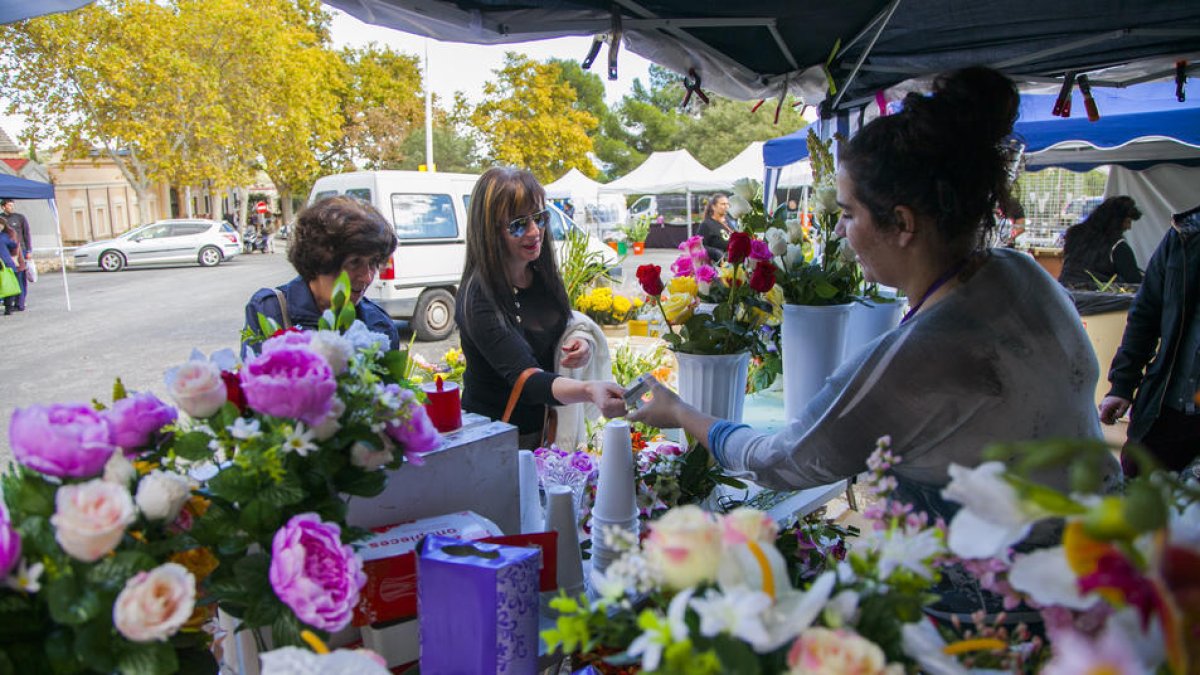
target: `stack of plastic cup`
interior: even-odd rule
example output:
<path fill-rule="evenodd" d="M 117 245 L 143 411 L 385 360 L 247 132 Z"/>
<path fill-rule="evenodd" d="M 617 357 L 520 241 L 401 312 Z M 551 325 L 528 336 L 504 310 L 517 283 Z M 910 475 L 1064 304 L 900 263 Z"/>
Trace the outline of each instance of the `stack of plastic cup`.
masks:
<path fill-rule="evenodd" d="M 577 516 L 574 506 L 574 493 L 570 487 L 563 485 L 547 487 L 547 502 L 545 530 L 557 532 L 557 577 L 558 587 L 574 598 L 584 592 L 584 580 L 580 547 L 577 526 Z"/>
<path fill-rule="evenodd" d="M 635 470 L 629 423 L 623 420 L 613 420 L 607 424 L 603 434 L 602 454 L 595 503 L 592 512 L 592 570 L 602 572 L 621 555 L 611 549 L 604 540 L 603 531 L 614 526 L 627 531 L 636 537 L 639 527 L 635 488 Z"/>
<path fill-rule="evenodd" d="M 538 477 L 534 454 L 529 450 L 520 450 L 518 460 L 520 495 L 520 507 L 521 533 L 542 532 L 544 523 Z"/>

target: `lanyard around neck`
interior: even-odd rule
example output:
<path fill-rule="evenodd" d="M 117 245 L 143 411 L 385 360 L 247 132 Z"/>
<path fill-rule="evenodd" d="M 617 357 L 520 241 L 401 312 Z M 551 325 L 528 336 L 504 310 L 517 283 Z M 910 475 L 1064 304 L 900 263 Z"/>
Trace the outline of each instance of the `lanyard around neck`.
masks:
<path fill-rule="evenodd" d="M 910 320 L 919 310 L 930 296 L 963 270 L 968 262 L 969 258 L 963 258 L 950 269 L 936 280 L 933 283 L 903 317 L 900 323 L 903 324 Z"/>

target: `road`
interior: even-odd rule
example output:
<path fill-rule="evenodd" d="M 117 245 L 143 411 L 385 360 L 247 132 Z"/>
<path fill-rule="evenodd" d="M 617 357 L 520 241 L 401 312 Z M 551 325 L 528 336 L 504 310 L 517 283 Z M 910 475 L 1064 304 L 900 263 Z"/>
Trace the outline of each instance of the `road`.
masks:
<path fill-rule="evenodd" d="M 245 303 L 258 288 L 284 283 L 295 274 L 280 246 L 280 253 L 241 255 L 212 269 L 194 266 L 130 269 L 116 273 L 67 272 L 72 311 L 67 310 L 62 273 L 45 274 L 31 287 L 27 311 L 0 318 L 0 339 L 3 345 L 0 370 L 0 468 L 7 466 L 11 455 L 7 432 L 13 409 L 26 405 L 97 400 L 110 403 L 113 380 L 119 376 L 128 389 L 150 391 L 169 402 L 162 376 L 166 370 L 185 361 L 194 348 L 207 354 L 219 349 L 238 347 Z M 413 350 L 432 362 L 458 343 L 457 332 L 442 342 L 417 342 Z M 403 332 L 404 342 L 412 335 Z"/>

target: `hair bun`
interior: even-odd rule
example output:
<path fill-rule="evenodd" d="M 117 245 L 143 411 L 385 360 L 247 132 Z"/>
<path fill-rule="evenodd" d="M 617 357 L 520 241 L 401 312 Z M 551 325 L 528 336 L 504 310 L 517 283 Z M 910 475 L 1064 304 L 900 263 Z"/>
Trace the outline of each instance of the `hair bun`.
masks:
<path fill-rule="evenodd" d="M 1019 95 L 1013 82 L 1001 73 L 989 68 L 974 66 L 946 73 L 937 77 L 933 85 L 933 98 L 944 113 L 954 116 L 953 125 L 986 145 L 995 145 L 1011 134 L 1019 111 Z"/>

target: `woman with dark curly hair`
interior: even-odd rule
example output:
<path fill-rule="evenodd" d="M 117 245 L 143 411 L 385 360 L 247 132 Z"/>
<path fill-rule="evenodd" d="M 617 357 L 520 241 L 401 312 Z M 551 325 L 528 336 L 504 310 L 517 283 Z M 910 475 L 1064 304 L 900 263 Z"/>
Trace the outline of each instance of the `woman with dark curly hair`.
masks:
<path fill-rule="evenodd" d="M 564 370 L 579 371 L 593 361 L 593 351 L 600 347 L 595 338 L 569 329 L 572 314 L 564 285 L 558 269 L 548 227 L 549 217 L 544 189 L 529 171 L 494 166 L 482 175 L 472 192 L 468 216 L 466 256 L 455 316 L 466 361 L 462 402 L 464 410 L 500 419 L 512 392 L 522 383 L 509 420 L 519 428 L 521 448 L 532 448 L 555 439 L 541 437 L 546 428 L 547 407 L 588 402 L 607 418 L 624 415 L 623 389 L 611 381 L 577 379 L 561 375 Z M 596 372 L 597 377 L 611 377 L 611 365 L 608 373 Z M 541 370 L 523 376 L 531 367 Z"/>
<path fill-rule="evenodd" d="M 351 290 L 350 301 L 355 305 L 357 316 L 371 331 L 387 335 L 391 349 L 398 349 L 399 337 L 393 321 L 382 308 L 363 296 L 379 269 L 386 265 L 398 243 L 393 227 L 374 207 L 360 200 L 344 196 L 334 196 L 319 201 L 302 210 L 291 230 L 287 257 L 299 275 L 283 286 L 259 289 L 245 306 L 245 328 L 258 335 L 260 313 L 283 327 L 297 326 L 316 330 L 322 313 L 330 308 L 333 285 L 343 270 L 349 275 Z M 243 353 L 254 346 L 244 342 Z"/>
<path fill-rule="evenodd" d="M 1118 282 L 1125 284 L 1137 284 L 1142 282 L 1143 274 L 1138 267 L 1134 254 L 1124 235 L 1142 215 L 1134 200 L 1127 196 L 1115 196 L 1107 199 L 1085 220 L 1069 228 L 1065 235 L 1063 267 L 1058 281 L 1066 287 L 1094 290 L 1098 283 L 1106 283 L 1115 277 Z"/>
<path fill-rule="evenodd" d="M 890 436 L 892 451 L 903 459 L 893 470 L 898 482 L 896 497 L 928 513 L 949 519 L 957 508 L 940 497 L 952 463 L 971 468 L 983 463 L 983 448 L 995 443 L 1057 438 L 1102 439 L 1093 397 L 1098 371 L 1092 348 L 1066 292 L 1027 255 L 1010 249 L 985 249 L 997 204 L 1009 198 L 1010 137 L 1019 99 L 1012 81 L 988 68 L 970 68 L 937 77 L 932 95 L 909 94 L 901 112 L 872 121 L 841 147 L 836 199 L 843 210 L 837 229 L 857 256 L 866 279 L 901 289 L 912 304 L 900 325 L 844 363 L 794 421 L 773 435 L 702 414 L 662 386 L 652 387 L 653 401 L 629 417 L 661 428 L 680 427 L 705 442 L 721 465 L 767 487 L 793 490 L 828 484 L 860 474 L 880 437 Z M 1066 470 L 1044 476 L 1045 481 L 1065 488 Z M 1113 461 L 1105 478 L 1117 482 L 1120 469 Z"/>

